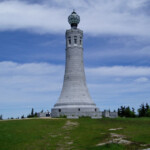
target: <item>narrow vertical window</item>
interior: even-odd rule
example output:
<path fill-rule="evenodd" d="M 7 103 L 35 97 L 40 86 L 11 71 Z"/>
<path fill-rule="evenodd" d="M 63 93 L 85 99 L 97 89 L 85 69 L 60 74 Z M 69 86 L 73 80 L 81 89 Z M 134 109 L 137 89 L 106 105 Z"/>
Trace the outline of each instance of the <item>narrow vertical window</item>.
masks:
<path fill-rule="evenodd" d="M 71 37 L 68 37 L 68 43 L 71 44 Z"/>
<path fill-rule="evenodd" d="M 74 44 L 77 44 L 77 36 L 74 36 Z"/>
<path fill-rule="evenodd" d="M 82 38 L 80 36 L 80 46 L 82 43 Z"/>

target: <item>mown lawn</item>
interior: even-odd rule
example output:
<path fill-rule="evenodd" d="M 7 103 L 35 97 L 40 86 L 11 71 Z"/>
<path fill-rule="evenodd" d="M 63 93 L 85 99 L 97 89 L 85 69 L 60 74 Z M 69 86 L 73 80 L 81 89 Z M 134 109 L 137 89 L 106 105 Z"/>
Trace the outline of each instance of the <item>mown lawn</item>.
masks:
<path fill-rule="evenodd" d="M 127 150 L 125 149 L 133 150 L 142 149 L 150 147 L 150 118 L 140 118 L 130 119 L 126 118 L 108 119 L 107 118 L 99 119 L 79 118 L 81 119 L 68 120 L 70 119 L 33 119 L 2 121 L 0 121 L 0 150 L 103 150 L 107 149 L 118 150 Z M 127 145 L 119 144 L 108 144 L 100 146 L 97 146 L 97 144 L 105 142 L 110 139 L 110 133 L 114 133 L 125 136 L 127 140 L 132 141 L 132 144 Z M 123 128 L 119 130 L 109 131 L 113 128 Z M 146 144 L 143 148 L 142 145 Z"/>

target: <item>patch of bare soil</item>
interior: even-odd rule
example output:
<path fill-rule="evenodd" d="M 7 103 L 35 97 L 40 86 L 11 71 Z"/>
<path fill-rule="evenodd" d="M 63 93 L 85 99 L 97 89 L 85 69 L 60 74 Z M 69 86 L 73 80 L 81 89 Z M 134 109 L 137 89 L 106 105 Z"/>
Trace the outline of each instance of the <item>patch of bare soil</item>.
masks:
<path fill-rule="evenodd" d="M 122 128 L 113 128 L 109 129 L 109 131 L 114 131 L 124 129 Z"/>
<path fill-rule="evenodd" d="M 105 141 L 107 142 L 100 143 L 96 145 L 98 146 L 102 146 L 108 144 L 113 144 L 111 143 L 120 144 L 127 145 L 134 144 L 138 144 L 140 148 L 141 147 L 145 147 L 146 148 L 140 150 L 150 150 L 149 146 L 150 148 L 150 144 L 143 144 L 137 143 L 127 140 L 125 135 L 122 135 L 114 133 L 110 133 L 110 138 Z M 116 129 L 118 129 L 117 127 Z M 103 134 L 102 132 L 101 134 Z M 120 128 L 119 129 L 120 131 Z"/>
<path fill-rule="evenodd" d="M 100 143 L 96 146 L 101 146 L 107 144 L 116 143 L 117 144 L 121 144 L 128 145 L 134 143 L 130 141 L 125 139 L 126 137 L 123 135 L 118 134 L 114 133 L 110 133 L 110 139 L 105 142 L 101 143 Z"/>
<path fill-rule="evenodd" d="M 65 136 L 64 139 L 70 139 L 70 137 L 69 136 Z"/>
<path fill-rule="evenodd" d="M 74 143 L 71 141 L 70 142 L 66 143 L 70 145 Z"/>
<path fill-rule="evenodd" d="M 63 125 L 63 129 L 69 130 L 73 129 L 73 128 L 78 126 L 78 122 L 73 122 L 68 120 L 64 126 Z"/>
<path fill-rule="evenodd" d="M 50 137 L 54 138 L 60 136 L 61 136 L 61 134 L 53 135 L 55 134 L 50 134 L 49 133 Z"/>

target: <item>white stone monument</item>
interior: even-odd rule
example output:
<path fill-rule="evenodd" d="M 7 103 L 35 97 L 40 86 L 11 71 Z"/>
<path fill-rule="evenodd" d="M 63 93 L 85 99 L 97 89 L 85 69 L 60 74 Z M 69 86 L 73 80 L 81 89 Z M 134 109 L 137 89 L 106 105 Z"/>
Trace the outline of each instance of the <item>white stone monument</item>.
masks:
<path fill-rule="evenodd" d="M 71 29 L 67 30 L 66 33 L 66 59 L 65 72 L 63 86 L 60 96 L 57 102 L 54 106 L 54 107 L 51 111 L 51 116 L 54 117 L 66 116 L 69 118 L 77 118 L 80 116 L 88 116 L 94 118 L 101 118 L 102 114 L 96 106 L 94 102 L 92 100 L 89 93 L 86 83 L 86 82 L 83 59 L 83 31 L 77 28 L 78 25 L 80 21 L 80 18 L 74 10 L 71 15 L 68 17 L 68 21 L 71 26 Z"/>

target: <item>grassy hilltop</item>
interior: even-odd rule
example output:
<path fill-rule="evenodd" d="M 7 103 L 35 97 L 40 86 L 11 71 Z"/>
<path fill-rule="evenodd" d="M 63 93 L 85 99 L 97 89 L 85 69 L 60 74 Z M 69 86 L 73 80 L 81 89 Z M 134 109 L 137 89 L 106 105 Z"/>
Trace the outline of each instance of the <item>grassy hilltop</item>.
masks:
<path fill-rule="evenodd" d="M 74 120 L 68 119 L 40 119 L 18 120 L 4 121 L 0 121 L 0 150 L 103 150 L 107 149 L 118 150 L 122 150 L 126 149 L 133 150 L 150 148 L 150 118 L 140 118 L 130 119 L 126 118 L 108 119 L 96 119 L 83 118 Z"/>

